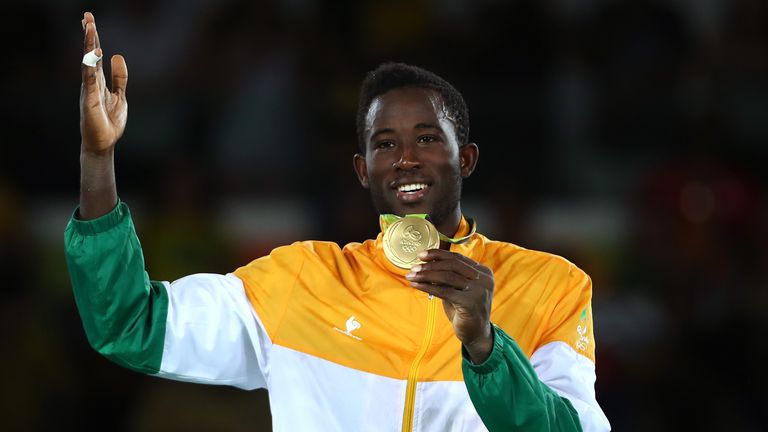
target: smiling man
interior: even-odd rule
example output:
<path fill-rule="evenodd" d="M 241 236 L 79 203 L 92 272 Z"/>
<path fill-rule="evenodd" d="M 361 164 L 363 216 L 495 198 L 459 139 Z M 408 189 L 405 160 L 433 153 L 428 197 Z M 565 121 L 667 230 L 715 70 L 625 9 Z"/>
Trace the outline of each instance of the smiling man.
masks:
<path fill-rule="evenodd" d="M 98 352 L 129 369 L 176 380 L 268 390 L 275 431 L 478 431 L 487 430 L 550 431 L 604 431 L 610 428 L 594 397 L 594 343 L 592 335 L 591 282 L 587 275 L 563 258 L 492 240 L 476 232 L 474 222 L 464 217 L 460 207 L 461 185 L 478 163 L 478 146 L 468 141 L 469 121 L 464 99 L 450 84 L 428 71 L 404 64 L 384 64 L 369 74 L 362 85 L 357 123 L 361 151 L 354 156 L 354 168 L 362 186 L 369 189 L 383 228 L 377 238 L 343 246 L 328 242 L 308 241 L 280 247 L 227 275 L 195 274 L 172 282 L 152 281 L 145 270 L 142 252 L 127 205 L 118 200 L 113 168 L 114 148 L 125 127 L 127 68 L 122 56 L 112 57 L 112 92 L 106 88 L 94 17 L 84 14 L 85 43 L 81 98 L 81 202 L 65 232 L 66 256 L 76 300 L 88 340 Z"/>
<path fill-rule="evenodd" d="M 460 200 L 462 178 L 470 176 L 477 160 L 478 149 L 475 143 L 466 143 L 467 115 L 466 108 L 461 100 L 462 113 L 450 114 L 441 94 L 430 86 L 443 86 L 446 91 L 456 92 L 439 78 L 422 70 L 400 64 L 386 64 L 371 73 L 363 85 L 358 117 L 359 140 L 362 151 L 354 156 L 355 169 L 362 185 L 370 189 L 373 202 L 379 213 L 427 213 L 440 232 L 455 232 L 461 219 Z M 454 117 L 462 119 L 461 133 L 457 134 L 457 121 Z M 415 86 L 423 81 L 422 87 Z"/>

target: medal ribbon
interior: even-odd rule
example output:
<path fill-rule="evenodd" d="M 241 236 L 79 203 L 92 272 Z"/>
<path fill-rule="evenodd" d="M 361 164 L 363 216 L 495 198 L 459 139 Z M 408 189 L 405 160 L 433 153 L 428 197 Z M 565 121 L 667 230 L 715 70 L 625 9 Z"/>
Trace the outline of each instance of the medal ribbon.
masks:
<path fill-rule="evenodd" d="M 470 232 L 465 236 L 457 238 L 450 238 L 437 230 L 440 240 L 452 244 L 462 244 L 469 240 L 469 238 L 476 233 L 476 224 L 474 220 L 468 217 L 467 220 L 470 225 Z M 384 232 L 395 222 L 403 218 L 393 214 L 382 214 L 380 217 L 380 229 Z M 427 214 L 409 214 L 405 216 L 416 217 L 426 220 L 431 223 Z"/>

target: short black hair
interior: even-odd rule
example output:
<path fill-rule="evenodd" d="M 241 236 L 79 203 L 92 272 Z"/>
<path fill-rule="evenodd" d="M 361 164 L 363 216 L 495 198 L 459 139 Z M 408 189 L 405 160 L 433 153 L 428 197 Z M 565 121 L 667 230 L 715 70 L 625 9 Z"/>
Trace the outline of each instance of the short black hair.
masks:
<path fill-rule="evenodd" d="M 358 142 L 361 152 L 366 153 L 366 146 L 364 134 L 366 117 L 371 103 L 377 97 L 393 89 L 408 87 L 424 88 L 436 91 L 441 97 L 446 107 L 447 113 L 453 121 L 459 145 L 462 146 L 468 143 L 469 129 L 469 119 L 468 108 L 462 95 L 449 83 L 438 75 L 419 67 L 402 63 L 388 62 L 380 65 L 374 70 L 369 72 L 361 85 L 357 115 L 357 128 Z"/>

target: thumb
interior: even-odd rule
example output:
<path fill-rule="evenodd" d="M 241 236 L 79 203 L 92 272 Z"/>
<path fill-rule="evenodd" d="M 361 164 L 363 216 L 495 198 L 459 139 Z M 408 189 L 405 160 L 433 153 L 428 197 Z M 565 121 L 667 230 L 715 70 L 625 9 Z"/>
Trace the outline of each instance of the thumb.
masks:
<path fill-rule="evenodd" d="M 111 59 L 112 87 L 112 92 L 120 96 L 124 96 L 126 90 L 128 78 L 128 74 L 126 62 L 122 55 L 114 55 Z"/>

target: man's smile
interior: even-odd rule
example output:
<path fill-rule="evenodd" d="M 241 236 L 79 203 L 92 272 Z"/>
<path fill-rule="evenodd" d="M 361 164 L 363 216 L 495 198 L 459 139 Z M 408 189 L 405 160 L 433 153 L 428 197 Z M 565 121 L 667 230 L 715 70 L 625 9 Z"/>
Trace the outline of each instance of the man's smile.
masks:
<path fill-rule="evenodd" d="M 431 190 L 431 186 L 425 183 L 409 183 L 401 185 L 395 189 L 395 194 L 398 200 L 405 203 L 414 203 L 423 199 Z"/>

